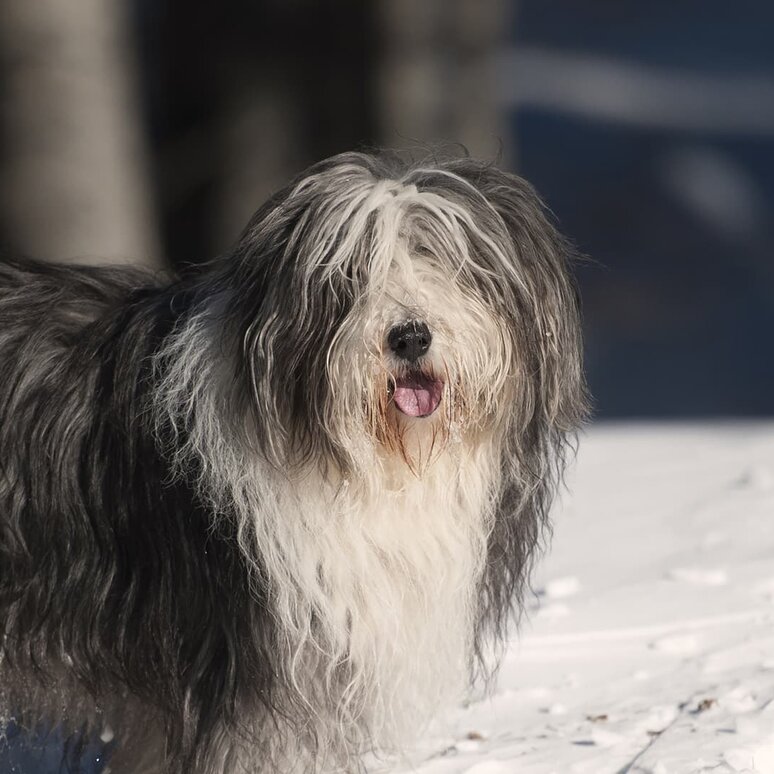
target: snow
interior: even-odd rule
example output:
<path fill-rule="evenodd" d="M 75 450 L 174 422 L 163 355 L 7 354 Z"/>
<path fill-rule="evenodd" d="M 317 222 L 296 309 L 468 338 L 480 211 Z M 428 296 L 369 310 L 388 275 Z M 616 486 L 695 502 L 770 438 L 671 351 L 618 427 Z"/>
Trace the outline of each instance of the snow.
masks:
<path fill-rule="evenodd" d="M 577 462 L 557 511 L 552 548 L 539 567 L 527 618 L 510 643 L 496 686 L 489 697 L 479 696 L 466 707 L 456 708 L 422 740 L 418 761 L 392 770 L 420 774 L 721 774 L 736 772 L 774 774 L 774 422 L 690 424 L 613 424 L 593 426 L 582 439 Z"/>

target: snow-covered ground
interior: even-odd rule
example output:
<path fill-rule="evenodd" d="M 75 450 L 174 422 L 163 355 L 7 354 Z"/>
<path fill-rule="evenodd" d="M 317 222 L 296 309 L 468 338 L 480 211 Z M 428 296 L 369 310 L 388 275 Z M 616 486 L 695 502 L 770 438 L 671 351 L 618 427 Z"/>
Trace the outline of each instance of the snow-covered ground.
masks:
<path fill-rule="evenodd" d="M 552 549 L 539 565 L 535 586 L 539 593 L 518 637 L 514 635 L 493 695 L 452 712 L 444 732 L 431 732 L 423 742 L 424 762 L 404 770 L 424 774 L 671 774 L 745 772 L 774 773 L 774 423 L 597 425 L 585 434 L 564 501 L 557 509 Z"/>

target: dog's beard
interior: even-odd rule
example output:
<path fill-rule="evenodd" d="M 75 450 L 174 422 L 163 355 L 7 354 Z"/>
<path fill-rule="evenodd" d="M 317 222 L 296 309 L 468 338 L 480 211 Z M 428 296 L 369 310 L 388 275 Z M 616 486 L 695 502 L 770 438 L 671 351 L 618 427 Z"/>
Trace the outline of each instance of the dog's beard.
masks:
<path fill-rule="evenodd" d="M 219 510 L 236 510 L 238 538 L 244 553 L 267 584 L 280 634 L 289 716 L 311 717 L 315 747 L 339 759 L 372 746 L 387 749 L 405 746 L 438 707 L 462 694 L 470 676 L 477 592 L 484 564 L 499 473 L 502 393 L 507 390 L 510 355 L 498 322 L 477 298 L 473 300 L 433 265 L 414 259 L 391 274 L 355 307 L 332 342 L 327 358 L 329 397 L 320 421 L 337 449 L 344 451 L 344 464 L 314 457 L 303 465 L 282 470 L 236 448 L 219 417 L 225 413 L 216 401 L 227 388 L 207 345 L 207 319 L 191 323 L 168 352 L 165 412 L 188 411 L 188 456 L 195 454 L 202 466 L 202 491 Z M 390 353 L 384 339 L 389 326 L 408 317 L 425 319 L 434 337 L 430 350 L 414 364 L 403 364 Z M 183 395 L 189 403 L 174 404 Z"/>
<path fill-rule="evenodd" d="M 332 392 L 326 427 L 347 454 L 347 467 L 310 471 L 294 494 L 291 509 L 302 516 L 266 528 L 257 543 L 274 542 L 279 557 L 272 574 L 283 574 L 277 588 L 284 627 L 293 633 L 290 662 L 299 665 L 299 690 L 315 707 L 334 695 L 339 729 L 366 735 L 381 748 L 403 744 L 438 706 L 460 695 L 470 676 L 476 600 L 498 484 L 502 423 L 497 413 L 508 384 L 509 354 L 498 322 L 491 313 L 431 265 L 413 258 L 411 265 L 392 270 L 384 287 L 376 290 L 343 325 L 328 356 Z M 413 364 L 402 363 L 384 344 L 388 327 L 407 318 L 426 320 L 434 338 L 430 350 Z M 326 674 L 326 678 L 310 685 L 309 674 Z M 310 671 L 309 658 L 321 667 Z"/>

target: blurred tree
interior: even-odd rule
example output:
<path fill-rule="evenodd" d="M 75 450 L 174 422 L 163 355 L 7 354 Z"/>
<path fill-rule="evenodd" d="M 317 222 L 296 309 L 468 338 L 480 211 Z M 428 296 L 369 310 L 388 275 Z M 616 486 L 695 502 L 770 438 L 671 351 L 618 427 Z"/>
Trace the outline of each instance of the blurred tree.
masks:
<path fill-rule="evenodd" d="M 442 141 L 463 143 L 474 156 L 493 159 L 500 151 L 507 160 L 510 156 L 507 127 L 504 123 L 497 92 L 497 59 L 507 35 L 512 3 L 505 0 L 380 0 L 377 24 L 381 34 L 382 50 L 377 72 L 377 86 L 380 142 L 392 146 L 432 143 Z"/>
<path fill-rule="evenodd" d="M 493 158 L 501 151 L 510 156 L 497 97 L 497 60 L 513 0 L 289 0 L 224 0 L 216 4 L 193 0 L 0 0 L 0 127 L 3 152 L 0 191 L 0 237 L 14 249 L 37 256 L 91 260 L 122 259 L 153 264 L 163 255 L 176 265 L 205 260 L 228 248 L 253 211 L 272 193 L 312 162 L 342 151 L 372 146 L 426 146 L 443 141 L 464 143 L 473 155 Z"/>
<path fill-rule="evenodd" d="M 0 182 L 0 210 L 3 232 L 12 249 L 40 258 L 71 259 L 86 262 L 125 261 L 159 266 L 162 258 L 158 240 L 135 84 L 130 29 L 123 15 L 129 11 L 120 0 L 0 0 L 0 50 L 3 78 L 0 107 L 3 155 Z"/>
<path fill-rule="evenodd" d="M 372 4 L 358 0 L 222 0 L 215 4 L 199 0 L 135 0 L 142 82 L 147 106 L 156 185 L 166 250 L 176 264 L 203 261 L 228 248 L 259 204 L 306 166 L 332 154 L 374 143 L 372 74 L 375 51 Z"/>

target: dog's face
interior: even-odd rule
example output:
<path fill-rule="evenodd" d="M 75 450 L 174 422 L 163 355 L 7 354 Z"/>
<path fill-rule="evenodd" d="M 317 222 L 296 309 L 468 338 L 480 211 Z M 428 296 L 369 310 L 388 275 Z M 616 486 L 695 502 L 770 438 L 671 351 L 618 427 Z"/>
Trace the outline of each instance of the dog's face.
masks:
<path fill-rule="evenodd" d="M 246 374 L 250 380 L 258 418 L 274 417 L 270 448 L 264 450 L 280 467 L 324 458 L 345 475 L 395 460 L 418 475 L 452 444 L 515 438 L 537 419 L 574 427 L 574 401 L 580 390 L 580 354 L 576 299 L 567 273 L 565 248 L 531 189 L 522 180 L 466 159 L 401 172 L 393 178 L 388 161 L 349 153 L 321 163 L 273 199 L 257 215 L 241 240 L 237 315 L 251 323 L 241 334 Z"/>
<path fill-rule="evenodd" d="M 368 289 L 354 306 L 330 343 L 327 364 L 332 399 L 327 408 L 332 432 L 339 431 L 340 442 L 348 448 L 360 443 L 359 454 L 397 460 L 418 476 L 452 444 L 470 441 L 498 425 L 498 413 L 512 384 L 513 346 L 506 317 L 471 286 L 463 274 L 466 245 L 426 239 L 419 221 L 429 216 L 422 195 L 412 190 L 401 202 L 399 193 L 382 207 L 397 208 L 398 233 L 388 240 L 391 254 L 381 267 L 378 276 L 371 272 Z"/>

